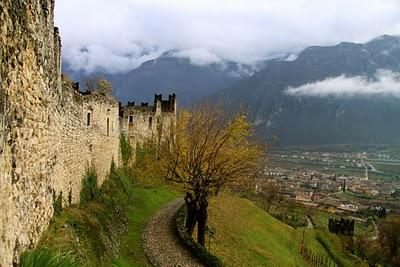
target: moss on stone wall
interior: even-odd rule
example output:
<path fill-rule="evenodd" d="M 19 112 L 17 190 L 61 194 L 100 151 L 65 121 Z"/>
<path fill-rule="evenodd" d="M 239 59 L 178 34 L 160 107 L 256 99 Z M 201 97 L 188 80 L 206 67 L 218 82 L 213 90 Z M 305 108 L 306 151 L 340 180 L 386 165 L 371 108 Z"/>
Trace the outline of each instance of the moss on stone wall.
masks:
<path fill-rule="evenodd" d="M 132 147 L 129 141 L 125 135 L 121 133 L 120 142 L 121 155 L 123 163 L 124 166 L 128 166 L 129 162 L 132 158 Z"/>
<path fill-rule="evenodd" d="M 98 185 L 96 169 L 93 167 L 88 170 L 87 171 L 83 179 L 82 178 L 82 183 L 80 195 L 80 205 L 84 205 L 93 200 L 98 196 L 99 192 Z"/>

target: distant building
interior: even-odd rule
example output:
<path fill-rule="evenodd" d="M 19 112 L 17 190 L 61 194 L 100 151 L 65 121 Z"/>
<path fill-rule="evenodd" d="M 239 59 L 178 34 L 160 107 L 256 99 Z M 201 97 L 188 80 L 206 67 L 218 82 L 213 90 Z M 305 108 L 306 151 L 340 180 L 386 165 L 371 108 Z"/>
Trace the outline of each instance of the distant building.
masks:
<path fill-rule="evenodd" d="M 354 212 L 358 211 L 359 208 L 358 205 L 350 204 L 340 204 L 338 208 L 340 210 L 352 212 Z"/>

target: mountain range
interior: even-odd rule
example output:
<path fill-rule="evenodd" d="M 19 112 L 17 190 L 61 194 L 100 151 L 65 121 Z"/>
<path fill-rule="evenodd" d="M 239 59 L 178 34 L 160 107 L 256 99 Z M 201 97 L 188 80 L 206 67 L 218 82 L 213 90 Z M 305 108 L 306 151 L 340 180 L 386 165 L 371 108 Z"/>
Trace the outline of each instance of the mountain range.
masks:
<path fill-rule="evenodd" d="M 376 76 L 380 70 L 390 71 L 396 73 L 400 72 L 400 37 L 385 35 L 363 44 L 344 42 L 334 46 L 317 46 L 309 47 L 302 51 L 294 61 L 276 61 L 269 64 L 262 70 L 247 78 L 237 82 L 232 86 L 213 95 L 211 99 L 222 99 L 224 104 L 232 111 L 237 110 L 240 106 L 246 110 L 250 119 L 257 125 L 257 131 L 261 137 L 266 138 L 277 137 L 280 144 L 300 145 L 305 144 L 369 143 L 388 144 L 400 144 L 400 97 L 392 94 L 364 94 L 346 95 L 346 90 L 351 90 L 352 83 L 338 84 L 336 89 L 340 89 L 345 94 L 339 95 L 333 94 L 329 95 L 317 94 L 292 95 L 287 93 L 289 88 L 297 88 L 319 82 L 337 77 L 363 77 L 367 87 L 368 81 L 373 82 L 380 78 Z M 392 86 L 397 86 L 397 93 L 400 93 L 400 81 Z M 315 90 L 323 90 L 327 88 L 319 88 Z"/>
<path fill-rule="evenodd" d="M 188 59 L 174 56 L 174 51 L 168 51 L 156 59 L 145 62 L 138 68 L 123 74 L 105 75 L 113 84 L 116 96 L 123 102 L 130 100 L 152 101 L 152 93 L 177 93 L 181 106 L 200 101 L 214 101 L 221 100 L 227 109 L 233 113 L 239 110 L 245 110 L 249 118 L 256 126 L 258 135 L 264 139 L 279 140 L 278 144 L 284 145 L 357 143 L 400 144 L 400 87 L 400 82 L 396 76 L 400 71 L 400 36 L 384 35 L 365 43 L 343 42 L 333 46 L 314 46 L 306 48 L 295 57 L 289 54 L 261 62 L 258 66 L 245 65 L 229 61 L 205 65 L 195 65 Z M 365 91 L 363 87 L 368 88 L 368 83 L 375 83 L 373 90 L 386 85 L 379 83 L 380 79 L 379 74 L 385 71 L 389 72 L 395 77 L 391 85 L 399 95 L 380 93 L 350 93 L 354 84 L 361 86 L 361 91 Z M 312 93 L 293 94 L 289 91 L 305 87 L 313 89 Z M 65 70 L 78 80 L 83 80 L 86 76 L 81 72 L 71 72 L 66 65 Z M 326 80 L 331 87 L 329 95 L 324 93 L 327 86 L 319 88 Z M 331 93 L 339 89 L 341 94 Z M 334 80 L 343 82 L 335 85 Z"/>
<path fill-rule="evenodd" d="M 112 82 L 115 96 L 122 102 L 133 101 L 153 101 L 153 94 L 166 94 L 175 93 L 178 97 L 179 105 L 187 106 L 194 103 L 200 99 L 213 93 L 222 88 L 226 88 L 230 86 L 235 82 L 248 77 L 261 67 L 260 65 L 254 66 L 241 64 L 230 61 L 222 61 L 217 63 L 197 65 L 192 63 L 189 58 L 175 57 L 176 51 L 171 50 L 163 53 L 160 57 L 145 62 L 137 68 L 126 73 L 109 74 L 99 71 L 88 75 L 83 71 L 75 71 L 70 69 L 68 64 L 64 64 L 63 68 L 73 79 L 82 82 L 89 77 L 103 76 Z"/>

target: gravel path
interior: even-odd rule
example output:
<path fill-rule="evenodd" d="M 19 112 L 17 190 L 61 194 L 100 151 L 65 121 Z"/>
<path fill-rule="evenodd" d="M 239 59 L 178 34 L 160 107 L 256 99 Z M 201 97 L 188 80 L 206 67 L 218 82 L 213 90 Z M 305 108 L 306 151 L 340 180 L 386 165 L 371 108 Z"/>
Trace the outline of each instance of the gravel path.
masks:
<path fill-rule="evenodd" d="M 184 202 L 182 198 L 166 205 L 151 218 L 146 227 L 143 235 L 144 243 L 144 247 L 146 254 L 153 265 L 159 267 L 188 267 L 205 266 L 197 259 L 190 252 L 183 244 L 176 232 L 175 223 L 174 219 L 177 212 L 180 207 Z"/>

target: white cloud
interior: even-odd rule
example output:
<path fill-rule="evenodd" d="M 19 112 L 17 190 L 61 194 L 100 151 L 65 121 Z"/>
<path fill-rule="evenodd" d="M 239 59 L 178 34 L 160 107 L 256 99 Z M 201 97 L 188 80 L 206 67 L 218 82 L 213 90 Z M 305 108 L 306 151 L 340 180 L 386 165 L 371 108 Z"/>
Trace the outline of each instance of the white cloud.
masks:
<path fill-rule="evenodd" d="M 223 60 L 232 60 L 242 63 L 253 63 L 279 53 L 298 52 L 306 46 L 334 44 L 343 41 L 365 41 L 384 33 L 400 33 L 400 0 L 394 0 L 295 0 L 218 0 L 167 0 L 56 0 L 56 23 L 60 28 L 62 34 L 64 58 L 75 66 L 85 63 L 82 67 L 90 71 L 96 66 L 105 67 L 112 71 L 134 68 L 142 61 L 144 55 L 150 50 L 148 57 L 153 57 L 167 50 L 176 49 L 180 51 L 189 51 L 193 59 L 193 49 L 204 49 L 202 55 L 210 60 L 210 55 Z M 90 49 L 83 59 L 77 54 L 84 47 L 97 47 L 97 49 Z M 100 51 L 104 51 L 103 59 L 110 57 L 110 67 L 105 60 L 98 61 Z M 196 62 L 202 61 L 197 58 Z"/>
<path fill-rule="evenodd" d="M 379 70 L 373 79 L 363 76 L 347 77 L 343 75 L 336 77 L 334 77 L 312 83 L 308 83 L 299 87 L 293 88 L 291 87 L 285 90 L 285 94 L 296 96 L 304 96 L 325 97 L 329 96 L 340 97 L 376 96 L 392 96 L 400 98 L 400 73 L 396 73 L 388 70 Z"/>
<path fill-rule="evenodd" d="M 83 70 L 89 74 L 95 71 L 104 71 L 110 73 L 115 73 L 124 72 L 136 68 L 146 61 L 160 56 L 161 52 L 158 50 L 153 50 L 147 51 L 139 49 L 138 53 L 136 49 L 132 49 L 131 54 L 118 53 L 104 46 L 94 44 L 82 48 L 77 46 L 64 51 L 64 57 L 67 61 L 70 68 L 74 70 Z"/>
<path fill-rule="evenodd" d="M 173 56 L 180 58 L 188 58 L 192 64 L 202 66 L 215 63 L 220 63 L 221 59 L 214 54 L 210 52 L 203 48 L 195 48 L 191 49 L 183 50 L 173 53 Z"/>
<path fill-rule="evenodd" d="M 284 60 L 289 61 L 295 61 L 297 59 L 298 55 L 299 54 L 291 54 Z"/>

